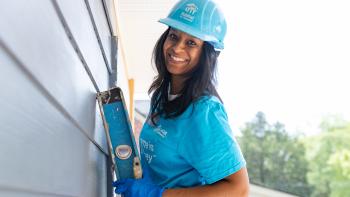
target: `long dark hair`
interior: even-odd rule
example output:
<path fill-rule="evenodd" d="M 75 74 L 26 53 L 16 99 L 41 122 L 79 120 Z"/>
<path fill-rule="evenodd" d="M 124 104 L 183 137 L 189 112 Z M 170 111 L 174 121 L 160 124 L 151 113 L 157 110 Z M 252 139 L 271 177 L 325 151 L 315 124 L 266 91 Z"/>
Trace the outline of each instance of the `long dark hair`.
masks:
<path fill-rule="evenodd" d="M 148 91 L 149 94 L 153 94 L 151 98 L 151 119 L 153 124 L 156 124 L 155 118 L 159 115 L 165 115 L 165 118 L 174 118 L 179 116 L 186 110 L 188 106 L 202 96 L 207 95 L 213 95 L 221 99 L 215 87 L 216 81 L 216 76 L 217 58 L 220 52 L 214 50 L 213 46 L 206 42 L 204 42 L 202 51 L 198 65 L 194 67 L 195 68 L 186 75 L 188 75 L 180 92 L 180 96 L 173 100 L 169 101 L 168 98 L 169 84 L 171 79 L 171 75 L 167 70 L 165 63 L 165 59 L 163 51 L 163 47 L 164 43 L 167 38 L 170 28 L 168 28 L 159 38 L 153 50 L 152 61 L 156 68 L 158 73 Z"/>

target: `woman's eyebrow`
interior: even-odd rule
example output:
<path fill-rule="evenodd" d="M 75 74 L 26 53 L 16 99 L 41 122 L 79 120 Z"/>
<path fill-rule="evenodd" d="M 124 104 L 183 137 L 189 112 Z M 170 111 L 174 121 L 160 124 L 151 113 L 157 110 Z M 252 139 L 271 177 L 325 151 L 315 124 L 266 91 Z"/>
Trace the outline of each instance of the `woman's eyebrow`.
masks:
<path fill-rule="evenodd" d="M 178 33 L 178 30 L 174 29 L 171 29 L 170 32 L 174 33 Z"/>

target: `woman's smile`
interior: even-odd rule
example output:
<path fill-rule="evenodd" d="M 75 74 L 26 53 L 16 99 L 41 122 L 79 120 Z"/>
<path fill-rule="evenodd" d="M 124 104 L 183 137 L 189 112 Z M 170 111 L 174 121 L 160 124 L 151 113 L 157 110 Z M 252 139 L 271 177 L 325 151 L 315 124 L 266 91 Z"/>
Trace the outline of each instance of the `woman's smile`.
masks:
<path fill-rule="evenodd" d="M 165 61 L 166 66 L 169 73 L 174 76 L 179 75 L 183 75 L 187 73 L 196 67 L 199 61 L 201 52 L 202 51 L 203 41 L 197 38 L 183 32 L 171 28 L 165 41 L 163 46 L 163 50 Z"/>
<path fill-rule="evenodd" d="M 167 56 L 171 58 L 168 58 L 169 62 L 173 63 L 174 64 L 182 64 L 188 62 L 188 60 L 184 58 L 179 57 L 171 54 L 167 54 L 169 55 Z"/>

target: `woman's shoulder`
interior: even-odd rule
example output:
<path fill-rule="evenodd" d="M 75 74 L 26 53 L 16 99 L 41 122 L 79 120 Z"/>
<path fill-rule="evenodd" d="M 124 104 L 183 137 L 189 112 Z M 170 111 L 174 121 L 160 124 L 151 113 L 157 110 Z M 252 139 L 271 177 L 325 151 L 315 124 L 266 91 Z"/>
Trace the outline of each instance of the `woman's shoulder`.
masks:
<path fill-rule="evenodd" d="M 202 96 L 195 100 L 185 112 L 183 117 L 190 118 L 194 118 L 197 116 L 204 116 L 214 112 L 215 113 L 219 111 L 226 113 L 223 105 L 219 98 L 215 96 L 211 95 L 204 95 L 206 96 Z"/>
<path fill-rule="evenodd" d="M 213 95 L 205 95 L 200 97 L 194 102 L 194 106 L 197 107 L 197 106 L 200 107 L 205 107 L 203 106 L 210 107 L 223 106 L 223 105 L 219 98 Z"/>

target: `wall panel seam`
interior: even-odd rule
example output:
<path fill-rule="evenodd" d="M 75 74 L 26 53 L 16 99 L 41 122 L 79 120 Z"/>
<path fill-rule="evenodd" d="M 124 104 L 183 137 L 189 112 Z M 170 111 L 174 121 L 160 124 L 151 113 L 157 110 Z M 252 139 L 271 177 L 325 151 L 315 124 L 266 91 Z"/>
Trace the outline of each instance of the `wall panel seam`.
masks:
<path fill-rule="evenodd" d="M 84 0 L 90 17 L 91 23 L 92 23 L 95 34 L 96 37 L 98 42 L 99 46 L 100 49 L 108 71 L 110 75 L 112 72 L 109 65 L 105 52 L 103 46 L 100 35 L 97 28 L 96 22 L 95 22 L 93 14 L 89 3 L 88 0 Z M 111 36 L 111 32 L 109 32 L 110 34 Z"/>
<path fill-rule="evenodd" d="M 110 34 L 113 35 L 114 35 L 114 34 L 110 18 L 110 14 L 107 7 L 105 0 L 102 0 L 103 4 L 103 6 L 105 13 L 107 21 L 109 28 Z"/>
<path fill-rule="evenodd" d="M 4 50 L 7 54 L 23 72 L 33 83 L 37 88 L 57 110 L 67 119 L 86 137 L 100 150 L 103 154 L 108 155 L 108 153 L 91 137 L 89 135 L 79 124 L 69 113 L 55 98 L 40 82 L 31 72 L 24 64 L 15 54 L 5 43 L 0 36 L 0 47 L 4 49 Z"/>
<path fill-rule="evenodd" d="M 101 92 L 100 91 L 96 82 L 89 67 L 88 66 L 86 61 L 78 45 L 76 40 L 75 40 L 71 30 L 70 29 L 66 20 L 56 0 L 51 0 L 51 1 L 56 12 L 63 27 L 72 46 L 77 54 L 83 65 L 87 73 L 95 88 L 97 92 Z"/>

